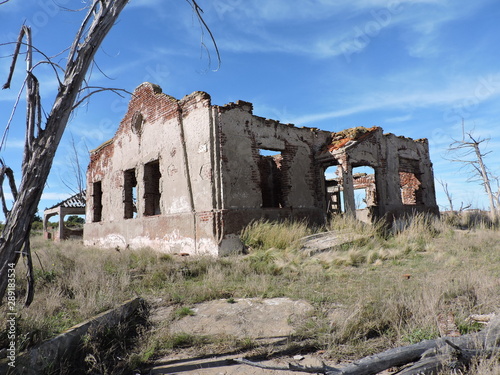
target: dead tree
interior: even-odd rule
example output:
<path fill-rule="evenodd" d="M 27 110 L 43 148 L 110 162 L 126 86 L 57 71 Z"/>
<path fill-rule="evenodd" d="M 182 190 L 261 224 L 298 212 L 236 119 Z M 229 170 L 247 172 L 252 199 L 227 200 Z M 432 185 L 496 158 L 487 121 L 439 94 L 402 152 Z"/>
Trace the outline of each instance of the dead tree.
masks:
<path fill-rule="evenodd" d="M 19 187 L 17 187 L 12 170 L 0 159 L 0 198 L 6 221 L 0 237 L 0 304 L 3 300 L 7 287 L 9 267 L 17 264 L 21 254 L 27 259 L 28 285 L 25 305 L 29 305 L 33 298 L 34 282 L 29 241 L 29 236 L 32 219 L 36 211 L 53 162 L 54 157 L 71 114 L 75 108 L 95 93 L 110 90 L 117 93 L 126 90 L 86 86 L 86 77 L 95 55 L 104 39 L 115 23 L 129 0 L 92 0 L 69 50 L 66 66 L 62 68 L 33 46 L 30 27 L 23 25 L 16 43 L 8 78 L 3 88 L 9 88 L 15 70 L 17 59 L 22 49 L 26 48 L 26 75 L 23 86 L 26 90 L 26 100 L 27 104 L 25 145 Z M 58 81 L 58 91 L 48 114 L 44 119 L 42 114 L 39 83 L 34 71 L 39 64 L 50 64 Z M 195 0 L 187 0 L 197 17 L 202 28 L 208 32 L 216 50 L 219 63 L 219 52 L 212 35 L 201 15 L 202 11 Z M 7 208 L 3 186 L 6 177 L 13 197 L 13 205 Z M 46 60 L 33 63 L 33 51 L 43 55 Z M 0 1 L 0 5 L 9 1 Z M 0 141 L 0 148 L 4 141 Z"/>
<path fill-rule="evenodd" d="M 10 210 L 6 208 L 3 190 L 1 190 L 3 207 L 6 218 L 6 222 L 0 238 L 0 301 L 4 297 L 7 284 L 7 275 L 9 264 L 17 264 L 21 253 L 28 258 L 28 289 L 26 305 L 30 304 L 33 297 L 33 282 L 29 238 L 31 219 L 35 214 L 56 152 L 70 115 L 75 107 L 89 68 L 93 61 L 94 56 L 105 37 L 111 29 L 121 12 L 127 4 L 128 0 L 93 0 L 72 44 L 62 76 L 59 73 L 59 67 L 48 58 L 40 63 L 47 63 L 53 67 L 58 80 L 58 90 L 51 111 L 43 122 L 38 80 L 34 73 L 33 54 L 34 47 L 31 38 L 31 29 L 27 26 L 23 25 L 16 44 L 7 82 L 3 88 L 9 88 L 21 47 L 26 47 L 26 76 L 25 80 L 27 105 L 25 142 L 20 184 L 14 196 L 14 201 Z M 11 190 L 15 183 L 12 174 L 4 174 L 9 180 Z"/>
<path fill-rule="evenodd" d="M 443 190 L 448 200 L 451 214 L 455 214 L 456 213 L 454 209 L 452 195 L 449 190 L 448 185 L 447 183 L 442 180 L 437 179 L 437 181 L 443 188 Z M 457 212 L 461 213 L 465 210 L 471 207 L 473 205 L 470 203 L 465 204 L 462 201 L 460 207 Z"/>
<path fill-rule="evenodd" d="M 68 157 L 70 168 L 69 177 L 61 177 L 61 181 L 66 188 L 74 194 L 82 194 L 85 190 L 86 179 L 85 174 L 85 164 L 82 163 L 81 158 L 82 158 L 79 154 L 73 135 L 71 135 L 71 149 L 70 154 Z M 87 146 L 85 143 L 85 148 L 88 154 L 90 153 Z"/>
<path fill-rule="evenodd" d="M 450 208 L 450 211 L 453 215 L 454 211 L 453 202 L 451 193 L 450 193 L 448 188 L 448 184 L 442 180 L 440 180 L 438 179 L 437 181 L 443 188 L 445 194 L 448 200 Z"/>
<path fill-rule="evenodd" d="M 500 208 L 500 202 L 497 195 L 494 194 L 491 187 L 491 176 L 485 164 L 484 159 L 490 152 L 485 153 L 481 151 L 481 147 L 482 143 L 489 141 L 489 138 L 478 138 L 474 136 L 472 132 L 465 132 L 463 121 L 462 123 L 462 140 L 456 140 L 449 146 L 448 151 L 457 155 L 457 159 L 453 159 L 450 161 L 462 163 L 470 168 L 474 178 L 479 179 L 484 188 L 489 200 L 490 212 L 491 218 L 494 220 L 498 215 L 498 211 Z"/>
<path fill-rule="evenodd" d="M 265 369 L 329 375 L 374 375 L 393 367 L 402 367 L 397 374 L 402 375 L 425 375 L 436 374 L 444 370 L 454 370 L 459 373 L 470 366 L 474 359 L 492 356 L 500 352 L 500 315 L 491 321 L 487 328 L 479 332 L 457 337 L 446 337 L 434 340 L 426 340 L 416 344 L 387 350 L 387 351 L 363 358 L 344 367 L 336 368 L 324 364 L 320 367 L 308 367 L 291 364 L 287 367 L 277 366 L 269 366 L 243 359 L 235 360 L 238 362 Z"/>

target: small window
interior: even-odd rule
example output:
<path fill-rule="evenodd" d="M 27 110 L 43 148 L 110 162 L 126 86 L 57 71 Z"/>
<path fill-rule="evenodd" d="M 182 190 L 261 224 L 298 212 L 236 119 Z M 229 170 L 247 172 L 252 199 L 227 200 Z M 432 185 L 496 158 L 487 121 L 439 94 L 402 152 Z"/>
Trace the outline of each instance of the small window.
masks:
<path fill-rule="evenodd" d="M 92 198 L 93 196 L 93 222 L 100 222 L 102 219 L 102 183 L 103 182 L 99 181 L 93 183 L 93 193 Z"/>
<path fill-rule="evenodd" d="M 417 160 L 399 157 L 399 168 L 400 186 L 402 203 L 405 205 L 416 205 L 423 204 L 421 182 L 421 174 L 419 168 L 419 161 Z"/>
<path fill-rule="evenodd" d="M 402 203 L 405 205 L 416 205 L 422 203 L 422 195 L 421 184 L 420 179 L 418 175 L 410 172 L 400 172 L 400 186 Z"/>
<path fill-rule="evenodd" d="M 160 189 L 160 181 L 161 177 L 159 161 L 155 161 L 145 164 L 144 169 L 144 201 L 145 205 L 144 214 L 146 216 L 158 215 L 161 214 L 160 205 L 160 200 L 161 196 Z"/>
<path fill-rule="evenodd" d="M 262 195 L 262 208 L 280 208 L 284 207 L 284 201 L 282 187 L 282 163 L 283 159 L 281 153 L 278 151 L 263 149 L 259 149 L 260 158 L 259 159 L 260 182 L 260 186 Z"/>
<path fill-rule="evenodd" d="M 369 207 L 377 205 L 376 181 L 375 180 L 375 171 L 372 167 L 368 166 L 360 166 L 358 167 L 353 167 L 352 171 L 353 177 L 353 184 L 355 200 L 356 209 L 365 209 Z"/>
<path fill-rule="evenodd" d="M 135 169 L 131 169 L 124 172 L 124 189 L 123 193 L 124 203 L 124 218 L 127 219 L 136 217 L 137 212 L 136 201 L 136 192 L 137 182 L 135 173 Z"/>

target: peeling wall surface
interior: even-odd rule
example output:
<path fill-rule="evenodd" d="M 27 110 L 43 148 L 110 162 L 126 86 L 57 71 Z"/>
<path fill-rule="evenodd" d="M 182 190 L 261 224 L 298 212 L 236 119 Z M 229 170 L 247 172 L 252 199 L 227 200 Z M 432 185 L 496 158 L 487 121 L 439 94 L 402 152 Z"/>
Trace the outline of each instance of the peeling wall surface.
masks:
<path fill-rule="evenodd" d="M 158 86 L 146 83 L 136 89 L 129 104 L 128 110 L 113 139 L 91 152 L 91 159 L 87 172 L 87 222 L 84 229 L 84 243 L 110 247 L 129 247 L 136 248 L 149 246 L 163 252 L 216 253 L 219 245 L 214 233 L 215 226 L 213 209 L 215 196 L 213 169 L 214 151 L 214 125 L 209 95 L 197 91 L 179 101 L 162 93 Z"/>
<path fill-rule="evenodd" d="M 329 166 L 338 165 L 338 191 L 342 192 L 344 207 L 343 211 L 351 213 L 361 220 L 370 222 L 376 219 L 383 218 L 390 222 L 421 212 L 439 215 L 439 210 L 436 202 L 434 180 L 432 165 L 429 154 L 428 141 L 424 139 L 415 140 L 390 134 L 383 134 L 381 127 L 368 128 L 355 128 L 340 132 L 345 138 L 339 141 L 337 133 L 332 133 L 332 143 L 326 147 L 326 150 L 316 157 L 318 162 Z M 367 176 L 373 178 L 373 183 L 366 185 L 358 184 L 353 172 L 353 167 L 371 167 L 374 171 L 373 176 Z M 354 198 L 354 191 L 359 187 L 367 189 L 368 207 L 362 210 L 357 210 Z"/>
<path fill-rule="evenodd" d="M 237 235 L 243 227 L 253 220 L 261 218 L 276 220 L 288 218 L 307 219 L 320 224 L 327 219 L 330 195 L 325 178 L 325 170 L 328 166 L 337 165 L 336 195 L 344 202 L 342 212 L 356 214 L 352 196 L 354 190 L 364 188 L 370 191 L 370 197 L 367 218 L 418 210 L 437 211 L 427 142 L 383 134 L 380 128 L 356 128 L 352 131 L 333 133 L 311 128 L 301 128 L 252 115 L 252 104 L 240 101 L 222 106 L 211 105 L 210 96 L 203 92 L 196 92 L 179 100 L 162 93 L 159 87 L 145 82 L 135 90 L 126 113 L 114 137 L 93 151 L 87 173 L 87 207 L 84 240 L 87 245 L 136 248 L 148 246 L 163 252 L 222 255 L 242 249 Z M 355 180 L 351 168 L 365 164 L 375 170 L 375 176 Z"/>

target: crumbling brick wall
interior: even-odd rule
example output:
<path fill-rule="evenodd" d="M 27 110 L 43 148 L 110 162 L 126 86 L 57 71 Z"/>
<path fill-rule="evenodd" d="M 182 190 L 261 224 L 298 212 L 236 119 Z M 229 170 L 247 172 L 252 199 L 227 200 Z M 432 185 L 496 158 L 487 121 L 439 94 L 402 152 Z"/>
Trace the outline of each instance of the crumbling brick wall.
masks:
<path fill-rule="evenodd" d="M 403 204 L 408 205 L 414 205 L 421 204 L 422 200 L 420 187 L 421 183 L 414 173 L 408 172 L 400 172 L 401 194 Z"/>
<path fill-rule="evenodd" d="M 104 246 L 133 247 L 149 246 L 167 252 L 224 254 L 239 248 L 238 234 L 245 225 L 256 219 L 282 220 L 287 219 L 304 219 L 322 224 L 332 203 L 327 201 L 334 193 L 337 198 L 342 190 L 347 213 L 355 210 L 353 191 L 359 188 L 367 190 L 366 201 L 376 215 L 383 216 L 405 211 L 405 207 L 410 205 L 432 210 L 436 209 L 431 165 L 426 141 L 386 135 L 378 128 L 357 128 L 335 133 L 281 123 L 253 115 L 251 103 L 241 101 L 223 106 L 212 105 L 208 94 L 199 91 L 178 100 L 162 93 L 158 86 L 146 83 L 139 86 L 132 97 L 127 111 L 114 137 L 92 152 L 87 175 L 87 220 L 84 237 L 85 243 Z M 323 171 L 330 165 L 339 165 L 342 171 L 337 182 L 337 192 L 329 191 Z M 352 169 L 357 166 L 371 166 L 376 174 L 352 176 Z"/>

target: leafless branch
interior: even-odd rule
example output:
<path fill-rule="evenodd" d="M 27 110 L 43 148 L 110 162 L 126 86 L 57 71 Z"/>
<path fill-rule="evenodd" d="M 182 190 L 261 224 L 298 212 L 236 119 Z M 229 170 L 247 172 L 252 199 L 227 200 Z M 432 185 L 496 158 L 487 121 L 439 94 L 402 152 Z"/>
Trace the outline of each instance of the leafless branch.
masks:
<path fill-rule="evenodd" d="M 11 79 L 14 71 L 12 70 L 15 66 L 15 61 L 17 61 L 17 56 L 21 54 L 19 51 L 20 46 L 24 46 L 28 49 L 31 49 L 35 52 L 43 56 L 46 60 L 40 61 L 33 65 L 32 70 L 36 68 L 38 65 L 47 64 L 52 68 L 55 74 L 56 80 L 57 78 L 60 87 L 62 84 L 60 77 L 59 71 L 64 73 L 64 68 L 58 64 L 52 61 L 56 57 L 65 52 L 65 50 L 62 51 L 53 56 L 49 56 L 39 49 L 33 45 L 28 43 L 21 40 L 14 43 L 10 42 L 0 44 L 0 46 L 3 46 L 11 44 L 16 44 L 16 51 L 12 54 L 13 60 L 10 68 L 10 72 L 9 77 L 6 83 L 4 84 L 3 89 L 10 88 Z"/>
<path fill-rule="evenodd" d="M 465 369 L 477 358 L 487 358 L 499 351 L 500 327 L 500 319 L 496 318 L 491 321 L 487 327 L 478 333 L 472 333 L 458 337 L 449 337 L 432 340 L 426 340 L 416 344 L 390 349 L 355 361 L 343 367 L 335 368 L 324 364 L 320 367 L 308 367 L 291 364 L 287 367 L 277 366 L 270 366 L 244 359 L 234 360 L 237 362 L 265 369 L 332 375 L 374 375 L 393 367 L 408 366 L 396 373 L 403 375 L 428 375 L 440 373 L 444 370 L 450 370 L 461 371 Z"/>
<path fill-rule="evenodd" d="M 74 181 L 70 181 L 70 179 L 61 178 L 62 183 L 74 194 L 81 194 L 85 189 L 85 171 L 81 164 L 80 159 L 76 146 L 73 135 L 71 133 L 71 140 L 72 156 L 70 160 L 72 172 L 72 176 L 74 177 Z"/>
<path fill-rule="evenodd" d="M 34 290 L 35 285 L 35 281 L 33 267 L 32 257 L 30 243 L 30 238 L 31 237 L 27 236 L 24 243 L 23 252 L 23 257 L 25 260 L 27 284 L 27 291 L 25 299 L 25 305 L 26 307 L 30 306 L 33 300 L 34 296 L 35 288 Z"/>
<path fill-rule="evenodd" d="M 95 90 L 89 93 L 82 98 L 77 102 L 74 105 L 72 109 L 74 109 L 81 105 L 84 101 L 93 95 L 100 92 L 107 91 L 111 91 L 119 96 L 123 98 L 125 96 L 119 92 L 123 92 L 127 94 L 132 95 L 132 93 L 124 89 L 118 88 L 108 88 L 93 86 L 85 86 L 87 87 L 81 89 L 80 91 L 81 91 L 89 89 L 95 89 Z"/>
<path fill-rule="evenodd" d="M 2 189 L 2 203 L 7 219 L 0 237 L 0 302 L 3 298 L 7 287 L 8 265 L 12 263 L 17 264 L 23 248 L 26 256 L 30 257 L 29 244 L 29 233 L 33 216 L 36 212 L 54 157 L 70 116 L 77 101 L 80 90 L 96 52 L 107 34 L 126 5 L 129 0 L 93 0 L 69 52 L 69 56 L 59 88 L 50 111 L 46 116 L 44 129 L 41 125 L 42 112 L 38 81 L 33 71 L 34 66 L 32 59 L 34 48 L 31 39 L 29 27 L 23 25 L 16 43 L 8 78 L 4 88 L 10 87 L 23 39 L 26 38 L 27 75 L 23 84 L 26 88 L 27 102 L 25 147 L 19 188 L 16 190 L 14 178 L 9 176 L 9 169 L 2 168 L 1 178 L 8 176 L 15 199 L 10 211 L 7 209 Z M 33 285 L 30 280 L 32 272 L 27 275 L 29 294 Z M 50 64 L 56 72 L 60 68 L 55 64 Z M 27 304 L 31 302 L 28 295 Z M 45 59 L 50 63 L 50 57 Z"/>
<path fill-rule="evenodd" d="M 438 179 L 437 180 L 438 182 L 442 187 L 448 200 L 450 206 L 450 210 L 452 213 L 454 212 L 453 205 L 452 195 L 449 190 L 448 188 L 448 184 L 442 180 Z"/>
<path fill-rule="evenodd" d="M 288 371 L 295 372 L 307 373 L 316 374 L 341 374 L 340 370 L 334 368 L 326 365 L 324 363 L 322 367 L 313 367 L 290 364 L 286 367 L 282 366 L 277 366 L 265 365 L 260 363 L 247 360 L 243 358 L 233 360 L 236 362 L 268 370 Z"/>
<path fill-rule="evenodd" d="M 463 212 L 464 210 L 468 209 L 473 205 L 470 203 L 468 203 L 464 205 L 464 202 L 461 202 L 461 205 L 459 209 L 459 212 Z"/>
<path fill-rule="evenodd" d="M 10 128 L 12 122 L 19 103 L 20 99 L 25 87 L 26 83 L 26 78 L 23 82 L 21 89 L 19 91 L 15 101 L 9 118 L 6 125 L 2 138 L 0 142 L 0 149 L 1 151 L 6 141 Z"/>
<path fill-rule="evenodd" d="M 6 166 L 0 159 L 0 166 L 1 164 L 0 173 L 0 191 L 1 195 L 2 205 L 3 212 L 5 217 L 8 218 L 10 212 L 7 207 L 4 194 L 3 187 L 4 178 L 7 177 L 9 184 L 10 189 L 15 201 L 17 198 L 17 187 L 15 181 L 14 174 L 11 168 Z"/>
<path fill-rule="evenodd" d="M 452 153 L 458 154 L 458 158 L 452 159 L 451 161 L 461 163 L 469 167 L 472 171 L 472 175 L 476 177 L 484 188 L 489 200 L 490 208 L 490 213 L 493 219 L 497 216 L 498 201 L 495 200 L 491 187 L 491 174 L 486 165 L 483 159 L 491 152 L 483 152 L 481 149 L 482 143 L 489 141 L 489 138 L 480 138 L 474 136 L 472 132 L 466 132 L 465 129 L 464 122 L 462 119 L 462 140 L 454 140 L 452 144 L 450 144 L 448 151 Z M 473 159 L 464 159 L 467 157 L 471 157 Z"/>
<path fill-rule="evenodd" d="M 210 65 L 211 57 L 209 51 L 205 44 L 203 40 L 204 30 L 206 30 L 210 37 L 211 41 L 214 46 L 216 52 L 218 64 L 215 70 L 216 72 L 220 68 L 221 62 L 220 53 L 214 36 L 210 28 L 209 28 L 202 15 L 203 11 L 201 7 L 197 4 L 196 0 L 186 0 L 190 5 L 195 13 L 200 24 L 201 28 L 202 35 L 201 44 L 207 52 L 209 60 Z"/>
<path fill-rule="evenodd" d="M 95 13 L 92 10 L 99 5 L 99 1 L 94 1 L 91 7 L 91 10 L 88 11 L 75 37 L 72 45 L 70 48 L 70 50 L 68 58 L 68 64 L 74 60 L 81 40 L 87 26 L 91 19 L 95 17 Z"/>
<path fill-rule="evenodd" d="M 10 86 L 14 72 L 21 45 L 23 38 L 27 32 L 28 28 L 26 25 L 23 25 L 18 36 L 14 53 L 10 68 L 9 69 L 9 74 L 6 83 L 2 86 L 4 87 L 1 88 L 6 89 L 10 88 Z"/>
<path fill-rule="evenodd" d="M 93 64 L 103 76 L 110 80 L 113 80 L 113 78 L 112 78 L 105 73 L 100 67 L 98 63 L 94 61 L 94 64 Z"/>

